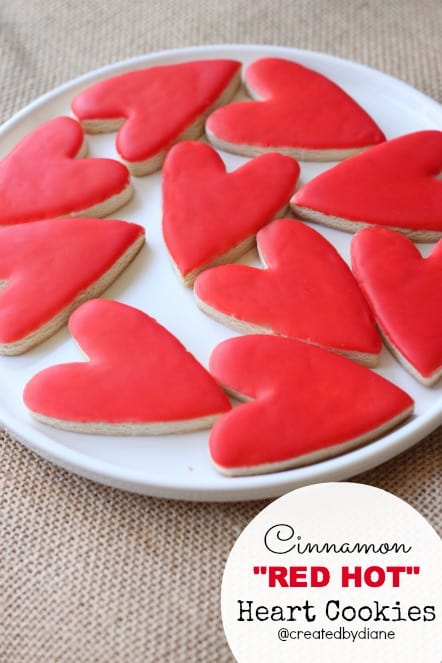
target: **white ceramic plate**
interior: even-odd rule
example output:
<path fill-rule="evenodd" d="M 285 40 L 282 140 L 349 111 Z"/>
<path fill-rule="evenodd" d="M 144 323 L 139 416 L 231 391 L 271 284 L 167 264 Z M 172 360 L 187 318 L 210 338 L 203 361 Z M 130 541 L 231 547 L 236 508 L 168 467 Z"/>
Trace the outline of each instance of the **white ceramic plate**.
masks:
<path fill-rule="evenodd" d="M 21 398 L 23 387 L 30 377 L 45 367 L 62 362 L 81 360 L 80 352 L 65 328 L 50 340 L 23 356 L 0 359 L 0 417 L 5 426 L 27 446 L 42 456 L 69 470 L 89 478 L 120 488 L 161 497 L 214 501 L 254 499 L 277 496 L 295 487 L 315 482 L 347 478 L 387 460 L 416 443 L 442 422 L 442 386 L 427 389 L 417 383 L 383 350 L 378 372 L 406 390 L 416 401 L 415 416 L 411 421 L 378 440 L 359 449 L 327 461 L 301 468 L 269 475 L 234 478 L 223 477 L 212 468 L 207 451 L 208 432 L 156 437 L 108 437 L 81 435 L 60 431 L 36 423 L 26 411 Z M 389 138 L 419 129 L 442 128 L 442 110 L 438 104 L 400 81 L 360 65 L 324 54 L 269 46 L 213 46 L 170 51 L 144 56 L 103 68 L 63 85 L 32 103 L 3 126 L 0 131 L 0 156 L 6 154 L 18 140 L 43 121 L 69 112 L 70 101 L 77 92 L 100 79 L 136 68 L 207 58 L 230 58 L 240 60 L 247 64 L 260 57 L 277 56 L 295 60 L 328 76 L 352 95 L 372 116 Z M 195 307 L 192 292 L 181 285 L 172 269 L 161 235 L 161 173 L 142 178 L 134 178 L 136 193 L 133 200 L 113 216 L 142 224 L 146 227 L 147 245 L 126 272 L 106 293 L 106 298 L 120 300 L 146 311 L 173 332 L 206 367 L 212 348 L 235 333 L 208 318 Z M 87 137 L 91 156 L 117 157 L 114 147 L 114 134 Z M 350 235 L 315 225 L 348 260 Z M 301 181 L 305 182 L 332 164 L 303 164 Z M 243 164 L 247 159 L 222 153 L 229 170 Z M 259 264 L 251 253 L 245 260 L 251 264 Z M 422 245 L 421 249 L 425 255 L 431 247 Z"/>

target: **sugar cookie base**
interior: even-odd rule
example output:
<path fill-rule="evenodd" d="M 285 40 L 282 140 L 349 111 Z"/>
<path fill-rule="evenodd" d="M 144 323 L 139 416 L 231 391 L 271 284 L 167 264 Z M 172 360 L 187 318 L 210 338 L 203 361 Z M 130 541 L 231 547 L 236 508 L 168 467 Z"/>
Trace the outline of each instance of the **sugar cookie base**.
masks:
<path fill-rule="evenodd" d="M 134 189 L 132 183 L 129 181 L 128 185 L 123 190 L 100 203 L 98 203 L 88 208 L 68 214 L 67 216 L 74 217 L 90 217 L 101 218 L 109 215 L 122 207 L 131 200 L 134 193 Z"/>
<path fill-rule="evenodd" d="M 384 225 L 361 221 L 357 221 L 349 220 L 331 215 L 328 215 L 306 207 L 295 205 L 291 205 L 292 212 L 298 217 L 305 220 L 321 224 L 332 228 L 351 233 L 355 233 L 364 228 L 378 225 L 403 234 L 415 242 L 435 242 L 442 238 L 442 231 L 438 231 L 411 229 Z"/>
<path fill-rule="evenodd" d="M 193 419 L 172 421 L 168 422 L 148 422 L 144 423 L 122 422 L 118 423 L 100 422 L 81 422 L 65 420 L 50 417 L 31 411 L 32 416 L 40 422 L 53 427 L 77 433 L 88 434 L 114 436 L 139 436 L 162 435 L 184 433 L 202 430 L 210 428 L 221 414 L 217 414 Z"/>
<path fill-rule="evenodd" d="M 357 148 L 337 149 L 311 149 L 293 146 L 282 146 L 250 145 L 230 142 L 218 137 L 206 127 L 206 132 L 209 142 L 218 149 L 246 157 L 255 157 L 267 153 L 279 153 L 285 156 L 291 157 L 299 161 L 318 162 L 329 162 L 340 161 L 360 153 L 375 146 L 366 146 Z"/>

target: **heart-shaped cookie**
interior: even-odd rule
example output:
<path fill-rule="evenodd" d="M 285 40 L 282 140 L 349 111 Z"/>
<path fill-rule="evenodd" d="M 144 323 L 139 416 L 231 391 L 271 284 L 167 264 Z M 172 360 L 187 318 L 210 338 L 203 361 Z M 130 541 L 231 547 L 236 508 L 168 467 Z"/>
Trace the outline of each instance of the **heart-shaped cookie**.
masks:
<path fill-rule="evenodd" d="M 246 333 L 272 333 L 298 339 L 336 351 L 367 365 L 375 365 L 381 348 L 381 342 L 367 303 L 348 266 L 329 242 L 317 232 L 300 222 L 288 218 L 272 222 L 257 234 L 258 251 L 266 269 L 258 269 L 242 265 L 226 265 L 207 270 L 196 279 L 194 291 L 198 305 L 202 310 L 221 322 Z"/>
<path fill-rule="evenodd" d="M 208 428 L 219 415 L 230 409 L 230 404 L 225 394 L 210 375 L 171 333 L 142 311 L 114 301 L 95 299 L 84 304 L 76 310 L 69 320 L 69 329 L 90 361 L 57 365 L 43 370 L 30 380 L 24 389 L 24 403 L 38 420 L 53 426 L 79 432 L 117 435 L 165 434 Z"/>
<path fill-rule="evenodd" d="M 144 242 L 144 230 L 141 226 L 123 221 L 85 218 L 77 219 L 61 218 L 10 226 L 0 230 L 0 354 L 18 354 L 24 352 L 56 332 L 67 320 L 73 309 L 83 302 L 102 293 L 119 275 L 136 255 Z"/>
<path fill-rule="evenodd" d="M 398 359 L 419 381 L 428 386 L 435 383 L 442 373 L 442 239 L 434 248 L 428 257 L 424 259 L 413 243 L 401 234 L 382 228 L 366 228 L 356 234 L 352 240 L 351 247 L 353 270 L 373 310 L 379 326 L 388 345 Z"/>
<path fill-rule="evenodd" d="M 81 126 L 72 118 L 61 116 L 43 123 L 19 142 L 16 146 L 0 163 L 0 226 L 68 215 L 85 216 L 106 216 L 126 203 L 132 195 L 133 190 L 127 168 L 116 160 L 96 158 L 82 159 L 87 150 Z"/>
<path fill-rule="evenodd" d="M 405 392 L 368 369 L 336 354 L 296 340 L 266 335 L 251 335 L 227 340 L 216 347 L 210 359 L 210 370 L 219 382 L 235 396 L 250 401 L 235 408 L 216 423 L 210 434 L 210 453 L 215 466 L 222 472 L 229 475 L 255 474 L 276 471 L 320 461 L 359 446 L 380 435 L 409 416 L 413 409 L 413 401 Z"/>
<path fill-rule="evenodd" d="M 195 61 L 152 67 L 144 70 L 132 71 L 101 81 L 79 93 L 72 102 L 72 109 L 87 132 L 94 133 L 119 130 L 116 143 L 118 152 L 134 175 L 145 175 L 161 168 L 168 149 L 179 140 L 198 138 L 204 131 L 204 122 L 208 114 L 216 107 L 230 100 L 239 86 L 241 64 L 237 61 L 220 59 Z"/>
<path fill-rule="evenodd" d="M 442 170 L 442 131 L 426 130 L 405 135 L 386 142 L 366 152 L 351 158 L 322 173 L 302 187 L 294 196 L 291 202 L 294 213 L 299 217 L 350 232 L 354 232 L 368 225 L 379 225 L 403 232 L 415 241 L 437 241 L 442 235 L 442 181 L 439 176 Z"/>
<path fill-rule="evenodd" d="M 301 160 L 328 161 L 342 159 L 385 140 L 385 136 L 365 110 L 341 88 L 325 76 L 294 62 L 278 58 L 266 58 L 255 61 L 247 68 L 244 81 L 252 97 L 259 101 L 234 103 L 215 111 L 206 121 L 206 132 L 211 142 L 217 147 L 240 154 L 251 156 L 267 151 L 277 150 Z"/>
<path fill-rule="evenodd" d="M 228 174 L 222 160 L 216 151 L 207 144 L 189 141 L 176 145 L 170 152 L 163 167 L 163 235 L 174 264 L 186 285 L 192 284 L 198 273 L 209 266 L 235 260 L 253 246 L 256 232 L 275 217 L 283 214 L 296 185 L 300 167 L 293 159 L 277 154 L 262 155 Z"/>

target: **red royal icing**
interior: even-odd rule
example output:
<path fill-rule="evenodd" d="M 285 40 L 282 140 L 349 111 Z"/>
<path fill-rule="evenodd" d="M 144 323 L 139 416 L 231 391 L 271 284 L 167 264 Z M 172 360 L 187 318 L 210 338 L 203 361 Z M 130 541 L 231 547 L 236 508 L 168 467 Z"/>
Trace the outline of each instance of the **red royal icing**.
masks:
<path fill-rule="evenodd" d="M 83 143 L 83 132 L 79 124 L 71 118 L 62 116 L 46 122 L 41 125 L 19 142 L 16 146 L 0 163 L 0 225 L 19 223 L 66 215 L 82 211 L 101 203 L 109 198 L 122 192 L 130 183 L 129 173 L 124 165 L 112 159 L 93 158 L 87 159 L 75 159 Z"/>
<path fill-rule="evenodd" d="M 230 406 L 228 399 L 210 375 L 170 332 L 142 311 L 114 301 L 95 299 L 78 308 L 70 318 L 69 329 L 90 361 L 58 365 L 44 370 L 31 379 L 24 390 L 24 401 L 31 411 L 48 417 L 72 422 L 141 423 L 181 421 L 214 415 L 228 410 Z"/>
<path fill-rule="evenodd" d="M 326 171 L 303 186 L 292 199 L 294 210 L 300 213 L 306 208 L 347 220 L 400 228 L 442 232 L 442 181 L 435 178 L 442 171 L 442 131 L 428 130 L 408 134 L 389 141 L 366 152 L 355 156 Z"/>
<path fill-rule="evenodd" d="M 216 347 L 210 360 L 210 370 L 219 382 L 229 389 L 253 400 L 234 409 L 215 424 L 210 437 L 210 453 L 216 465 L 233 473 L 247 473 L 263 466 L 270 470 L 294 465 L 299 458 L 318 451 L 333 456 L 333 447 L 367 434 L 411 409 L 414 402 L 406 393 L 368 369 L 336 354 L 296 340 L 264 335 L 250 335 L 227 340 Z"/>
<path fill-rule="evenodd" d="M 180 135 L 212 106 L 239 71 L 241 63 L 230 60 L 203 60 L 155 67 L 137 71 L 133 71 L 102 81 L 79 93 L 72 102 L 72 110 L 81 121 L 123 118 L 125 121 L 117 136 L 117 149 L 122 158 L 129 162 L 140 162 L 152 157 L 166 148 L 179 139 Z"/>
<path fill-rule="evenodd" d="M 76 297 L 99 279 L 144 233 L 142 226 L 122 221 L 78 218 L 74 219 L 53 219 L 8 227 L 0 230 L 0 281 L 7 281 L 6 285 L 0 289 L 0 343 L 12 343 L 25 337 L 49 321 L 70 304 Z"/>
<path fill-rule="evenodd" d="M 399 352 L 423 377 L 428 378 L 442 369 L 442 316 L 441 295 L 442 273 L 442 239 L 434 248 L 428 257 L 424 259 L 412 242 L 402 235 L 386 229 L 378 228 L 367 228 L 357 233 L 352 240 L 351 249 L 353 270 L 374 312 L 379 325 L 390 342 Z"/>
<path fill-rule="evenodd" d="M 377 355 L 381 348 L 381 342 L 366 302 L 349 268 L 331 244 L 318 233 L 302 223 L 289 219 L 281 219 L 268 225 L 257 234 L 257 242 L 260 255 L 267 269 L 263 270 L 241 265 L 225 265 L 205 271 L 197 279 L 195 285 L 195 295 L 206 304 L 228 316 L 267 329 L 276 334 L 306 340 L 311 343 L 342 351 L 350 351 Z"/>
<path fill-rule="evenodd" d="M 217 110 L 208 118 L 206 126 L 209 133 L 227 143 L 260 147 L 286 147 L 315 150 L 361 148 L 373 145 L 385 140 L 383 133 L 370 117 L 347 93 L 325 76 L 294 62 L 277 58 L 265 58 L 252 63 L 245 72 L 246 85 L 259 101 L 235 103 Z"/>
<path fill-rule="evenodd" d="M 206 144 L 188 141 L 175 146 L 168 155 L 163 170 L 163 234 L 168 249 L 180 272 L 184 276 L 209 264 L 247 239 L 252 237 L 284 207 L 294 190 L 299 173 L 299 166 L 295 160 L 278 154 L 261 155 L 230 173 L 226 173 L 225 165 L 216 151 Z"/>

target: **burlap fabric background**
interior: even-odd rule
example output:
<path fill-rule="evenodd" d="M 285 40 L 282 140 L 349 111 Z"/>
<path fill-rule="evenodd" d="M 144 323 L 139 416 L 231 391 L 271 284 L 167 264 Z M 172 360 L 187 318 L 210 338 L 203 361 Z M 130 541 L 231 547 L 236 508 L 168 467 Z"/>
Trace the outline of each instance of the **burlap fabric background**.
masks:
<path fill-rule="evenodd" d="M 220 583 L 225 560 L 238 534 L 265 503 L 225 504 L 192 504 L 159 500 L 116 491 L 73 476 L 41 460 L 0 431 L 0 663 L 111 662 L 143 663 L 151 661 L 182 663 L 232 661 L 224 640 L 218 607 Z M 107 63 L 154 50 L 209 43 L 272 43 L 322 51 L 363 62 L 400 78 L 440 101 L 442 93 L 442 60 L 440 56 L 440 36 L 442 32 L 442 4 L 437 0 L 350 1 L 340 0 L 227 0 L 216 3 L 200 0 L 88 1 L 0 0 L 0 120 L 4 120 L 35 97 L 70 78 Z M 355 480 L 382 487 L 407 500 L 441 530 L 441 428 L 410 451 Z"/>

